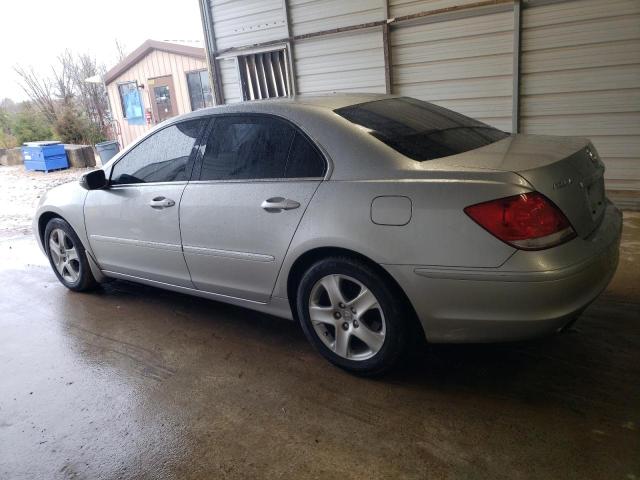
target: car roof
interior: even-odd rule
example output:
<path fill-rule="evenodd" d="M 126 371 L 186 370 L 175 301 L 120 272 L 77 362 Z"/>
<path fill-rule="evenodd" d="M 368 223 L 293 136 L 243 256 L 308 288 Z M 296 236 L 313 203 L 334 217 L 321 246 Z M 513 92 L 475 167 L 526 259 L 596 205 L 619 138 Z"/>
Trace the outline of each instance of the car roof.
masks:
<path fill-rule="evenodd" d="M 269 112 L 300 108 L 316 108 L 322 110 L 333 110 L 344 107 L 368 102 L 382 100 L 388 98 L 397 98 L 397 95 L 380 94 L 370 93 L 330 93 L 319 95 L 296 95 L 289 97 L 247 101 L 211 107 L 202 109 L 172 118 L 166 123 L 173 123 L 173 121 L 180 120 L 219 113 L 226 111 L 231 112 Z"/>

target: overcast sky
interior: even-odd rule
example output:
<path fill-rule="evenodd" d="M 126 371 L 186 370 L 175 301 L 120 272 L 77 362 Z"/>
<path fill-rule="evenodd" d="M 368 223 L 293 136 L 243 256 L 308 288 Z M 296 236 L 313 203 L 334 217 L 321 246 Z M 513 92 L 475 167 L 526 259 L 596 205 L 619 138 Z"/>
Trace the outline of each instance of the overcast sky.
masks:
<path fill-rule="evenodd" d="M 50 66 L 61 52 L 68 49 L 76 53 L 90 53 L 109 68 L 116 64 L 117 54 L 115 39 L 119 40 L 125 47 L 127 52 L 131 52 L 146 39 L 165 40 L 198 41 L 190 45 L 202 46 L 202 29 L 199 13 L 198 0 L 109 0 L 102 2 L 90 0 L 4 0 L 1 7 L 2 21 L 0 28 L 0 99 L 7 97 L 17 101 L 26 99 L 17 81 L 17 77 L 13 70 L 14 65 L 32 66 L 39 72 L 50 72 Z"/>

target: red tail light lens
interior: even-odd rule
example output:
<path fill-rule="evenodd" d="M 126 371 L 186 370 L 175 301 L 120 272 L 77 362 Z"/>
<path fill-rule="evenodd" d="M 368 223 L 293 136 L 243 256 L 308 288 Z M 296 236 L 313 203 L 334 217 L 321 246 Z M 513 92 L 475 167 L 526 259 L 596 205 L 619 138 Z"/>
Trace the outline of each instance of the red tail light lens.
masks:
<path fill-rule="evenodd" d="M 537 250 L 551 247 L 565 242 L 575 237 L 575 232 L 566 217 L 555 204 L 538 192 L 531 192 L 477 204 L 464 208 L 465 213 L 481 226 L 499 239 L 517 248 L 527 250 Z"/>

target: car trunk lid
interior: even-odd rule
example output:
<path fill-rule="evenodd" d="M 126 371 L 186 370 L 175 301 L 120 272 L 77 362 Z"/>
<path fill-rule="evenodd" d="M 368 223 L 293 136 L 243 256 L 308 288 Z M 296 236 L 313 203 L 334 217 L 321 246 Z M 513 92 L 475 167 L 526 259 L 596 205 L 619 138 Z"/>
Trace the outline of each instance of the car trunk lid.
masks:
<path fill-rule="evenodd" d="M 587 237 L 599 223 L 605 210 L 604 167 L 595 149 L 588 139 L 581 138 L 518 134 L 472 151 L 440 159 L 435 161 L 444 165 L 513 172 L 524 178 L 532 187 L 555 203 L 567 217 L 579 236 Z"/>

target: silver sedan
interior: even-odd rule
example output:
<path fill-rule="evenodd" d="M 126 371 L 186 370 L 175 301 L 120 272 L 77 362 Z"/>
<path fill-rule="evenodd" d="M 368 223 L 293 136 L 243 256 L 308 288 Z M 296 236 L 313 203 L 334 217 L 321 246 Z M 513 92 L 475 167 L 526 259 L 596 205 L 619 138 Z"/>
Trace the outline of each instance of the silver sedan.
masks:
<path fill-rule="evenodd" d="M 622 214 L 605 198 L 602 161 L 588 139 L 529 135 L 512 135 L 449 110 L 413 98 L 379 95 L 333 95 L 247 103 L 202 110 L 166 121 L 101 168 L 84 176 L 80 182 L 55 188 L 42 197 L 34 222 L 34 231 L 59 280 L 72 291 L 87 290 L 109 279 L 123 279 L 225 302 L 299 321 L 309 341 L 323 356 L 340 367 L 362 374 L 380 373 L 395 365 L 416 339 L 443 343 L 512 341 L 548 334 L 564 329 L 605 289 L 617 266 Z"/>

